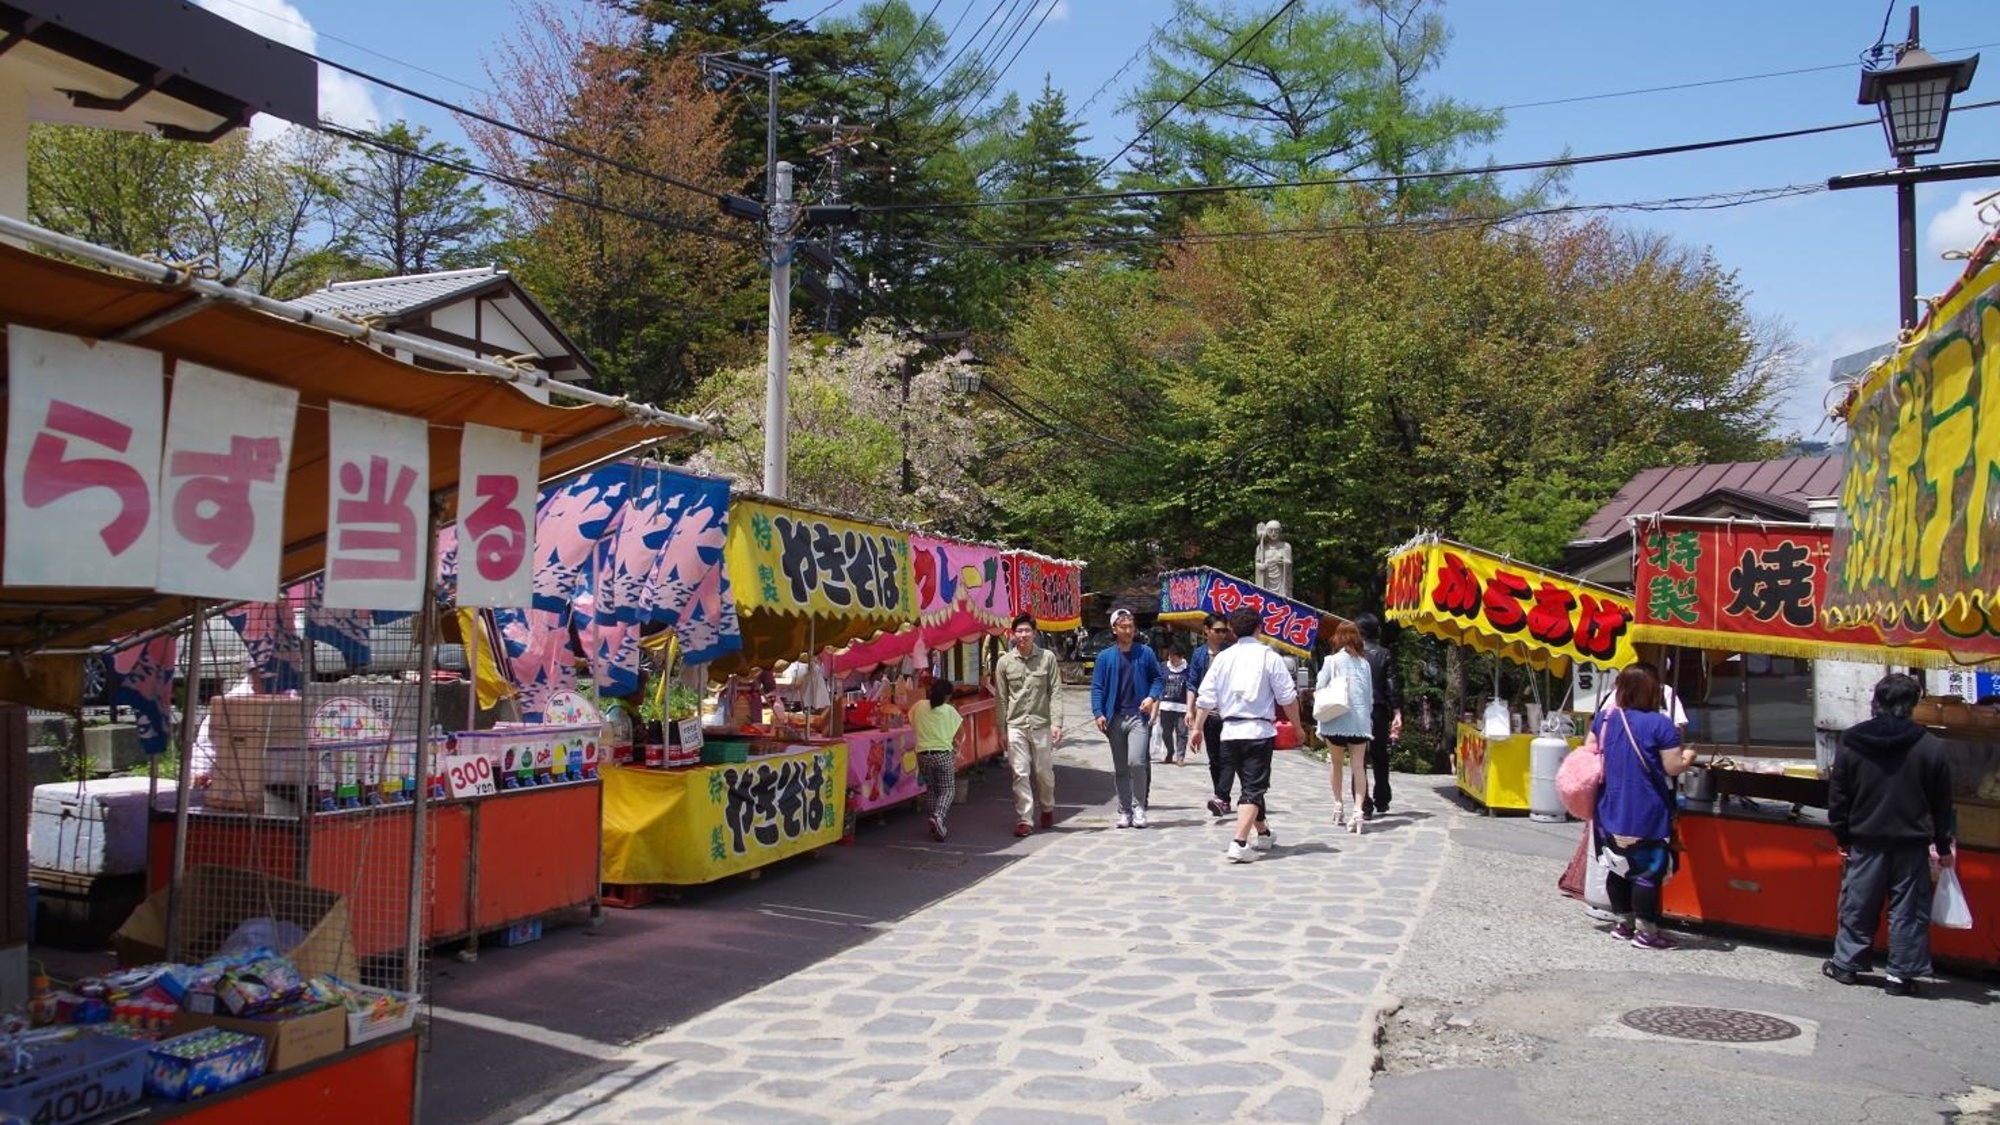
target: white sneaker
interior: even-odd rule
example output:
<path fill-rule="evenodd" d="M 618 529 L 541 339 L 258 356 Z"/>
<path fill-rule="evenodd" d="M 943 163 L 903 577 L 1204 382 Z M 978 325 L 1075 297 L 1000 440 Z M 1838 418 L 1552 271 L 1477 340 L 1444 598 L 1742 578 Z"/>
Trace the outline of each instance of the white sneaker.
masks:
<path fill-rule="evenodd" d="M 1148 827 L 1144 806 L 1137 806 L 1132 814 L 1130 822 L 1132 827 L 1136 829 L 1143 829 Z"/>
<path fill-rule="evenodd" d="M 1253 836 L 1250 842 L 1251 848 L 1257 852 L 1269 851 L 1275 844 L 1275 834 L 1271 830 L 1266 832 Z"/>
<path fill-rule="evenodd" d="M 1236 842 L 1232 840 L 1226 852 L 1226 857 L 1230 862 L 1247 864 L 1256 860 L 1259 853 L 1249 845 Z"/>
<path fill-rule="evenodd" d="M 1133 816 L 1131 813 L 1121 812 L 1118 817 L 1115 823 L 1115 828 L 1124 829 L 1133 827 Z"/>

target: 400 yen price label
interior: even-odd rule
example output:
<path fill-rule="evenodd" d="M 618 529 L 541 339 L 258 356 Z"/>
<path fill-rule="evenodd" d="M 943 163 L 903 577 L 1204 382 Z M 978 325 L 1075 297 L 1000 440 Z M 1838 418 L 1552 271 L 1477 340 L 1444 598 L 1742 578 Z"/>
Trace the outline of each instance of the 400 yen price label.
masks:
<path fill-rule="evenodd" d="M 82 1074 L 62 1082 L 54 1088 L 41 1090 L 35 1097 L 34 1110 L 24 1119 L 32 1125 L 69 1125 L 89 1119 L 132 1102 L 136 1096 L 134 1085 L 119 1081 L 116 1075 L 105 1075 L 101 1070 L 97 1073 Z M 142 1056 L 129 1064 L 135 1071 L 144 1065 Z M 0 1120 L 20 1120 L 0 1111 Z"/>
<path fill-rule="evenodd" d="M 492 795 L 497 793 L 493 764 L 489 758 L 479 753 L 447 755 L 444 760 L 449 796 L 454 799 Z"/>

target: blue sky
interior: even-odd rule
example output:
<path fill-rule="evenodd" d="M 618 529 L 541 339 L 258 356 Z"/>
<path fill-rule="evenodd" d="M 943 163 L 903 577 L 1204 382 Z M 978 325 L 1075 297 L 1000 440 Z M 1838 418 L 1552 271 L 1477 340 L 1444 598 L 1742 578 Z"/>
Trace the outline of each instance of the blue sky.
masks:
<path fill-rule="evenodd" d="M 1659 5 L 1579 0 L 1457 0 L 1443 8 L 1456 36 L 1444 65 L 1425 88 L 1476 105 L 1506 108 L 1507 127 L 1480 157 L 1507 162 L 1645 148 L 1869 119 L 1874 111 L 1856 104 L 1860 51 L 1876 41 L 1889 0 L 1691 0 Z M 1754 315 L 1786 324 L 1802 346 L 1803 376 L 1784 413 L 1786 430 L 1829 438 L 1837 431 L 1820 423 L 1830 359 L 1892 338 L 1896 325 L 1896 244 L 1893 191 L 1871 189 L 1813 195 L 1716 211 L 1621 213 L 1614 221 L 1708 251 L 1741 279 Z M 446 99 L 465 100 L 488 84 L 482 62 L 515 21 L 512 6 L 482 0 L 199 0 L 204 6 L 268 34 Z M 1617 203 L 1801 184 L 1890 165 L 1880 127 L 1733 149 L 1580 168 L 1566 185 L 1570 202 Z M 1046 75 L 1078 108 L 1142 48 L 1173 11 L 1172 0 L 1043 0 L 1056 8 L 1006 76 L 1006 84 L 1032 98 Z M 1971 201 L 2000 189 L 2000 178 L 1919 187 L 1919 292 L 1939 293 L 1961 272 L 1939 252 L 1970 247 L 1980 230 Z M 1933 0 L 1922 5 L 1922 43 L 1943 59 L 1983 50 L 1982 70 L 1959 104 L 2000 99 L 2000 30 L 1992 0 Z M 350 79 L 323 80 L 323 111 L 342 119 L 407 117 L 456 142 L 464 138 L 448 114 Z M 1939 161 L 2000 159 L 2000 107 L 1953 115 Z M 1138 126 L 1115 107 L 1143 69 L 1137 62 L 1092 104 L 1083 124 L 1091 151 L 1108 157 Z M 961 36 L 968 36 L 997 0 L 941 0 L 937 18 L 948 27 L 969 9 Z M 828 8 L 828 0 L 788 0 L 773 7 L 782 18 L 806 18 Z M 1909 6 L 1898 1 L 1888 25 L 1892 42 L 1904 38 Z M 1599 96 L 1698 82 L 1713 85 L 1624 96 Z M 1278 0 L 1237 1 L 1252 16 L 1269 11 Z M 851 14 L 863 0 L 838 0 L 827 14 Z"/>

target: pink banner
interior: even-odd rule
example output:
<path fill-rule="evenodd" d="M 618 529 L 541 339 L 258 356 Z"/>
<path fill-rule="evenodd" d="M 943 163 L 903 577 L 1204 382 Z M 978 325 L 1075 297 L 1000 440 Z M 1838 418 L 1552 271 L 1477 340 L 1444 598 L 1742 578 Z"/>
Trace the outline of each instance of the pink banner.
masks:
<path fill-rule="evenodd" d="M 962 609 L 989 626 L 1005 629 L 1014 611 L 1004 550 L 912 534 L 909 541 L 920 616 L 927 623 L 939 623 L 953 616 L 953 610 Z"/>

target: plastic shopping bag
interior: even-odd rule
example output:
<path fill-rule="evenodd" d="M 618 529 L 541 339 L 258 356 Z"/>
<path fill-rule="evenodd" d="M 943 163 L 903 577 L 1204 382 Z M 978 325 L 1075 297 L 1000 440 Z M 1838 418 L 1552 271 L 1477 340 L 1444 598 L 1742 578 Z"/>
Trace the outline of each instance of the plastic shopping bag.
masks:
<path fill-rule="evenodd" d="M 1605 880 L 1609 871 L 1604 853 L 1594 845 L 1590 849 L 1588 865 L 1585 875 L 1584 898 L 1586 904 L 1604 910 L 1609 910 L 1612 906 Z"/>
<path fill-rule="evenodd" d="M 1968 903 L 1953 868 L 1943 868 L 1939 871 L 1934 893 L 1931 915 L 1932 925 L 1944 928 L 1965 930 L 1973 927 L 1973 920 Z"/>

